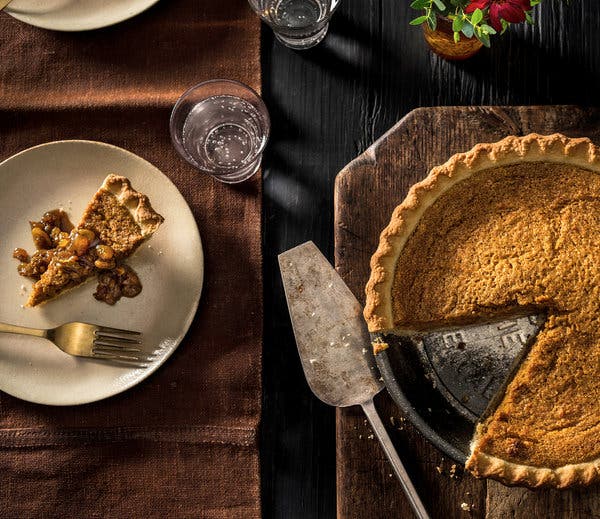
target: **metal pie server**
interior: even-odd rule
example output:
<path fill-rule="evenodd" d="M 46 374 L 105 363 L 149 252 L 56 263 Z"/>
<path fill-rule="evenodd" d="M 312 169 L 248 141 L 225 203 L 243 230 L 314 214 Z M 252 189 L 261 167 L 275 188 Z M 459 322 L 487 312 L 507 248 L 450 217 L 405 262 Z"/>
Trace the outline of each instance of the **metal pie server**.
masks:
<path fill-rule="evenodd" d="M 374 406 L 373 397 L 384 388 L 369 347 L 370 339 L 362 315 L 362 307 L 338 274 L 312 242 L 307 242 L 279 255 L 279 263 L 289 310 L 297 345 L 305 375 L 309 385 L 316 396 L 327 404 L 338 407 L 361 405 L 402 486 L 417 517 L 425 519 L 429 516 L 414 487 Z"/>

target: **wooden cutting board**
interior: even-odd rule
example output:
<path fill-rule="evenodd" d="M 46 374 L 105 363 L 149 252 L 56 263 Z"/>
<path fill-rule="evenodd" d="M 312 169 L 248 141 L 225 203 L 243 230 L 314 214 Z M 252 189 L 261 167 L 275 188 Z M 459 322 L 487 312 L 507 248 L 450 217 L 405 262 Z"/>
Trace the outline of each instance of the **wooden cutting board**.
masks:
<path fill-rule="evenodd" d="M 573 137 L 587 136 L 600 145 L 600 109 L 587 109 L 569 106 L 536 106 L 532 107 L 451 107 L 421 108 L 411 112 L 364 153 L 345 167 L 337 177 L 335 189 L 335 261 L 337 269 L 360 301 L 364 302 L 363 289 L 369 275 L 369 260 L 377 245 L 379 234 L 388 222 L 393 209 L 405 196 L 410 186 L 425 177 L 431 167 L 444 162 L 454 153 L 466 151 L 479 142 L 495 142 L 508 135 L 523 135 L 534 132 L 545 134 L 560 132 Z M 376 404 L 401 457 L 432 517 L 444 519 L 474 517 L 490 519 L 519 518 L 587 518 L 600 516 L 600 487 L 566 491 L 544 490 L 534 492 L 523 488 L 508 488 L 496 482 L 478 480 L 465 473 L 422 437 L 403 417 L 388 395 L 384 392 L 376 398 Z M 356 408 L 347 408 L 337 412 L 337 501 L 339 518 L 382 519 L 413 517 L 408 503 L 362 413 Z"/>

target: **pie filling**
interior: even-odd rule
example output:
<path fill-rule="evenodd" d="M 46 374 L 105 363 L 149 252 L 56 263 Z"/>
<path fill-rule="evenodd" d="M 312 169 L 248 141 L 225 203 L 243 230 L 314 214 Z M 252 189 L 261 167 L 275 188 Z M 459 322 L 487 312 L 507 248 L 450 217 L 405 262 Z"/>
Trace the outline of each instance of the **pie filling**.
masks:
<path fill-rule="evenodd" d="M 142 291 L 142 285 L 135 271 L 122 262 L 128 257 L 159 227 L 163 220 L 151 207 L 147 198 L 133 189 L 126 178 L 110 174 L 88 205 L 78 225 L 74 227 L 65 212 L 59 209 L 46 212 L 39 221 L 30 222 L 32 237 L 37 250 L 31 257 L 24 249 L 16 248 L 12 256 L 20 261 L 18 268 L 19 274 L 36 280 L 26 306 L 35 306 L 55 297 L 65 291 L 82 283 L 93 276 L 98 275 L 98 285 L 93 297 L 112 305 L 122 297 L 134 297 Z"/>
<path fill-rule="evenodd" d="M 494 167 L 459 182 L 439 197 L 426 211 L 406 243 L 397 262 L 392 289 L 392 311 L 396 328 L 416 329 L 447 324 L 467 323 L 511 313 L 546 313 L 546 321 L 498 402 L 479 425 L 473 447 L 472 457 L 483 454 L 520 465 L 553 469 L 600 459 L 600 321 L 600 175 L 582 168 L 561 163 L 537 162 Z"/>

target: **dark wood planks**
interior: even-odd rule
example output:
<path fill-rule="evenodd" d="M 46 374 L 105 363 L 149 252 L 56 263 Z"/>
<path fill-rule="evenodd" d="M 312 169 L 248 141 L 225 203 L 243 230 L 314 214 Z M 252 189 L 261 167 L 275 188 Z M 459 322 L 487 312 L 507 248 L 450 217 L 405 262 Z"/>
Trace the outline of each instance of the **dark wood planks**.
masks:
<path fill-rule="evenodd" d="M 334 16 L 326 40 L 316 48 L 302 52 L 291 51 L 275 41 L 270 30 L 263 26 L 263 95 L 272 117 L 272 132 L 264 160 L 264 293 L 265 310 L 264 391 L 261 451 L 263 512 L 268 519 L 329 519 L 335 516 L 335 412 L 314 398 L 304 380 L 293 339 L 275 255 L 306 240 L 312 240 L 333 261 L 333 185 L 336 174 L 406 114 L 416 107 L 446 105 L 521 105 L 574 103 L 593 106 L 600 103 L 600 38 L 596 35 L 600 19 L 599 0 L 574 0 L 568 8 L 563 0 L 546 0 L 537 8 L 536 27 L 513 27 L 487 50 L 466 63 L 447 63 L 428 52 L 419 28 L 407 24 L 415 15 L 405 0 L 343 0 Z"/>
<path fill-rule="evenodd" d="M 494 142 L 507 135 L 522 135 L 533 132 L 545 134 L 559 131 L 569 136 L 587 136 L 600 143 L 600 110 L 561 106 L 549 107 L 446 107 L 417 109 L 409 114 L 363 154 L 341 171 L 336 180 L 335 199 L 335 264 L 342 276 L 359 299 L 364 302 L 363 289 L 369 274 L 369 258 L 377 246 L 379 233 L 388 222 L 393 209 L 404 197 L 410 185 L 423 178 L 432 166 L 442 163 L 454 153 L 466 151 L 479 142 Z M 489 519 L 538 517 L 569 518 L 586 518 L 600 515 L 600 488 L 575 491 L 530 491 L 518 488 L 511 489 L 497 483 L 477 480 L 459 470 L 451 476 L 452 463 L 420 436 L 409 423 L 401 421 L 401 415 L 386 393 L 378 396 L 378 408 L 419 491 L 433 517 L 446 518 L 465 517 L 468 507 L 471 516 Z M 398 483 L 393 477 L 383 454 L 360 412 L 354 409 L 345 409 L 337 413 L 337 446 L 338 516 L 342 519 L 358 518 L 362 519 L 400 517 L 411 517 L 411 511 Z"/>

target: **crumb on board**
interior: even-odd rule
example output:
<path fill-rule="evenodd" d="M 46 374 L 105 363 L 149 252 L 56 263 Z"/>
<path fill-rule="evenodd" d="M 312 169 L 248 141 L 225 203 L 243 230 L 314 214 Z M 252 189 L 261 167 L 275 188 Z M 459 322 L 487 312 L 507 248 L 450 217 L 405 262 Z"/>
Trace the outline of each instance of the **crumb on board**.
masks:
<path fill-rule="evenodd" d="M 465 502 L 462 502 L 460 505 L 461 510 L 468 512 L 471 512 L 473 509 L 473 505 L 470 504 Z"/>
<path fill-rule="evenodd" d="M 450 478 L 454 479 L 458 479 L 459 475 L 458 470 L 458 468 L 456 464 L 452 464 L 450 468 L 449 473 Z"/>
<path fill-rule="evenodd" d="M 372 345 L 374 355 L 376 355 L 384 351 L 389 348 L 389 344 L 384 342 L 380 339 L 378 339 L 374 341 L 373 340 Z"/>
<path fill-rule="evenodd" d="M 451 479 L 456 479 L 454 480 L 460 479 L 461 474 L 461 469 L 457 464 L 453 463 L 447 471 L 444 467 L 443 459 L 441 464 L 435 466 L 436 470 L 440 475 L 447 476 Z M 470 496 L 470 493 L 467 493 L 467 496 Z"/>
<path fill-rule="evenodd" d="M 402 417 L 400 417 L 397 419 L 393 417 L 390 417 L 390 420 L 393 426 L 399 431 L 400 431 L 404 430 L 404 426 L 406 422 L 406 418 Z"/>

